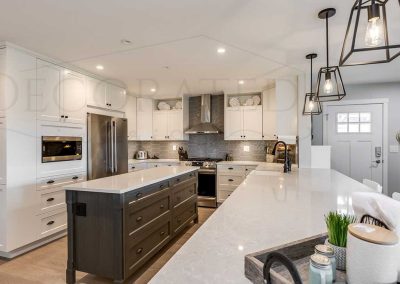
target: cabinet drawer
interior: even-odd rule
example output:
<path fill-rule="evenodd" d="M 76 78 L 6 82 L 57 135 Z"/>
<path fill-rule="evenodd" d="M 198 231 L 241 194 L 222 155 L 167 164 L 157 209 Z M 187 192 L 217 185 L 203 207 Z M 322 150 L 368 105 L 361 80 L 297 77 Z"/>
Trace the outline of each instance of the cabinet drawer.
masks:
<path fill-rule="evenodd" d="M 144 187 L 125 194 L 125 201 L 128 206 L 148 196 L 163 190 L 167 189 L 169 186 L 169 182 L 167 181 L 162 181 L 164 182 L 155 183 L 155 184 Z"/>
<path fill-rule="evenodd" d="M 251 171 L 255 170 L 257 167 L 258 166 L 246 166 L 245 168 L 245 172 L 246 176 L 251 173 Z"/>
<path fill-rule="evenodd" d="M 218 164 L 217 169 L 218 174 L 222 174 L 237 175 L 244 175 L 245 173 L 245 166 L 237 165 L 219 165 Z"/>
<path fill-rule="evenodd" d="M 126 266 L 125 277 L 130 275 L 155 254 L 168 242 L 171 237 L 171 225 L 169 217 L 163 220 L 154 226 L 150 226 L 143 229 L 137 232 L 133 235 L 128 238 L 127 242 L 127 247 L 125 253 L 126 260 L 125 264 Z"/>
<path fill-rule="evenodd" d="M 224 201 L 232 194 L 234 190 L 218 190 L 218 202 L 222 202 Z"/>
<path fill-rule="evenodd" d="M 172 219 L 172 226 L 174 234 L 178 233 L 181 230 L 191 221 L 197 216 L 197 197 L 195 197 L 191 199 L 175 208 Z"/>
<path fill-rule="evenodd" d="M 42 193 L 41 196 L 41 203 L 40 214 L 59 209 L 65 206 L 65 190 L 61 188 L 57 188 L 56 190 L 51 191 Z"/>
<path fill-rule="evenodd" d="M 62 211 L 60 212 L 55 214 L 41 219 L 41 235 L 42 237 L 47 236 L 67 228 L 67 213 L 66 211 Z"/>
<path fill-rule="evenodd" d="M 77 183 L 82 182 L 86 180 L 86 176 L 83 172 L 78 174 L 71 175 L 52 177 L 46 178 L 38 180 L 37 187 L 38 190 L 44 190 L 57 187 L 61 187 L 72 183 Z"/>
<path fill-rule="evenodd" d="M 183 182 L 184 182 L 189 179 L 194 179 L 195 182 L 197 182 L 197 171 L 196 171 L 181 175 L 170 180 L 170 185 L 172 186 L 176 186 Z"/>
<path fill-rule="evenodd" d="M 195 195 L 197 194 L 197 184 L 196 179 L 193 178 L 177 184 L 172 188 L 172 206 L 174 207 L 190 198 Z"/>
<path fill-rule="evenodd" d="M 141 200 L 130 204 L 126 212 L 126 223 L 127 232 L 130 236 L 137 230 L 149 224 L 157 218 L 161 216 L 170 210 L 170 193 L 169 188 L 168 190 L 164 190 Z"/>
<path fill-rule="evenodd" d="M 225 185 L 238 186 L 244 181 L 244 177 L 243 176 L 227 175 L 219 175 L 218 178 L 218 185 Z"/>

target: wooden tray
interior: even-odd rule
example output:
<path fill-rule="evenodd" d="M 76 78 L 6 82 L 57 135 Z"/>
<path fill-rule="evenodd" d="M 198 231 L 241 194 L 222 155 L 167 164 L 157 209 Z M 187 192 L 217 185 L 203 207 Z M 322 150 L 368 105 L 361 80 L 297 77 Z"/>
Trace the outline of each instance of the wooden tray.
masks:
<path fill-rule="evenodd" d="M 254 283 L 259 284 L 264 284 L 263 273 L 263 267 L 268 254 L 275 251 L 284 254 L 293 261 L 297 268 L 304 284 L 308 283 L 309 263 L 310 256 L 314 253 L 314 247 L 318 244 L 324 244 L 325 239 L 327 238 L 326 234 L 322 234 L 298 241 L 266 250 L 250 254 L 245 256 L 245 276 Z M 274 264 L 271 269 L 271 280 L 273 284 L 289 284 L 293 283 L 290 274 L 284 266 L 278 264 Z M 345 272 L 337 270 L 337 278 L 335 283 L 346 283 L 345 280 L 346 277 Z"/>

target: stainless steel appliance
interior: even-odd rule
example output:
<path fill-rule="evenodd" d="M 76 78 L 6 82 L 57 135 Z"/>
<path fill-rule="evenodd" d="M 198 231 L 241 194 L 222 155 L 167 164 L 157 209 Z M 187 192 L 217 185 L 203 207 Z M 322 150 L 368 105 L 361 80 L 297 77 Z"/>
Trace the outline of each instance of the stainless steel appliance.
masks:
<path fill-rule="evenodd" d="M 42 136 L 42 163 L 55 162 L 63 161 L 80 160 L 82 159 L 82 137 L 58 136 Z"/>
<path fill-rule="evenodd" d="M 128 157 L 127 134 L 127 119 L 111 117 L 102 115 L 92 114 L 88 114 L 87 118 L 88 130 L 88 179 L 90 180 L 115 175 L 126 173 L 128 172 Z"/>
<path fill-rule="evenodd" d="M 136 159 L 141 160 L 147 159 L 148 156 L 147 151 L 138 151 L 136 154 Z"/>
<path fill-rule="evenodd" d="M 198 206 L 209 207 L 217 207 L 216 188 L 217 163 L 223 159 L 201 158 L 189 158 L 185 163 L 186 166 L 195 166 L 200 167 L 198 174 Z"/>

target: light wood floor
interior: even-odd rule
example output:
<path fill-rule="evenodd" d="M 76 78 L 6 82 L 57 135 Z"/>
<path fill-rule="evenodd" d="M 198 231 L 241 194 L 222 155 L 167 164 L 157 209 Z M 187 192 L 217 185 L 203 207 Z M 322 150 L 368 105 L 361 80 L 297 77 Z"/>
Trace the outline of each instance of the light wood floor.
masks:
<path fill-rule="evenodd" d="M 65 283 L 65 275 L 67 256 L 67 238 L 65 237 L 11 260 L 0 259 L 0 284 L 20 284 L 47 283 L 52 284 Z M 216 209 L 206 208 L 199 208 L 199 223 L 191 225 L 178 236 L 155 256 L 148 263 L 134 275 L 125 283 L 147 283 L 166 263 L 208 218 Z M 112 283 L 111 280 L 98 277 L 77 271 L 77 283 Z"/>

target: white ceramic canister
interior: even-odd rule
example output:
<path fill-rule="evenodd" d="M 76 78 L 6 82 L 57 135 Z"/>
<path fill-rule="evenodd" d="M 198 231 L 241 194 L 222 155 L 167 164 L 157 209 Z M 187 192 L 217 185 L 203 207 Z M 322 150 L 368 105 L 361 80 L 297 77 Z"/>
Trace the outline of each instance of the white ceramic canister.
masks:
<path fill-rule="evenodd" d="M 374 225 L 366 224 L 351 224 L 348 228 L 347 253 L 346 256 L 347 261 L 346 264 L 347 282 L 350 284 L 357 284 L 361 283 L 365 284 L 380 283 L 397 283 L 398 275 L 398 262 L 399 242 L 396 233 Z"/>

